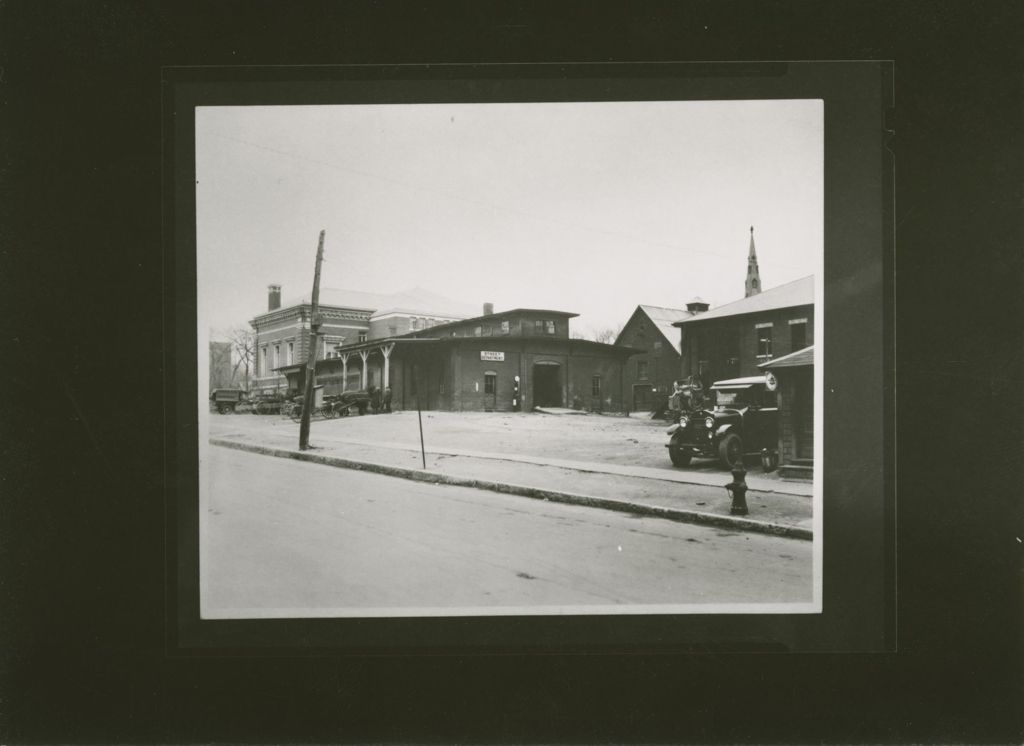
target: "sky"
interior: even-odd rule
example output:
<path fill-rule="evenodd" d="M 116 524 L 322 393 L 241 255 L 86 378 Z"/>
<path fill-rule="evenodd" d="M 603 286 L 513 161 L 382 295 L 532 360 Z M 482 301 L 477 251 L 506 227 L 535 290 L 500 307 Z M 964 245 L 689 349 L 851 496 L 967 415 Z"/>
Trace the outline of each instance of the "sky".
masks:
<path fill-rule="evenodd" d="M 820 100 L 767 101 L 716 101 L 201 107 L 196 112 L 198 325 L 217 339 L 267 309 L 267 284 L 280 284 L 285 301 L 311 292 L 319 231 L 326 230 L 321 286 L 388 293 L 421 287 L 478 308 L 490 301 L 498 311 L 525 306 L 576 312 L 571 331 L 586 336 L 623 324 L 639 304 L 681 308 L 697 295 L 715 307 L 743 297 L 751 225 L 764 289 L 818 272 L 823 250 L 823 106 Z"/>

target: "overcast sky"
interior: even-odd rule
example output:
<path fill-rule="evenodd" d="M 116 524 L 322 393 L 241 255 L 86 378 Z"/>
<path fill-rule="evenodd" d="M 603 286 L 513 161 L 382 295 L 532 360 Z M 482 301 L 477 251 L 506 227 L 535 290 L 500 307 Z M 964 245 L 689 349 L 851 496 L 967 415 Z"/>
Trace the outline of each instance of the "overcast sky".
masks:
<path fill-rule="evenodd" d="M 784 101 L 229 107 L 202 107 L 196 111 L 197 229 L 200 330 L 238 327 L 266 309 L 266 285 L 281 284 L 285 299 L 311 292 L 318 231 L 327 230 L 321 286 L 391 293 L 419 286 L 474 306 L 493 301 L 496 310 L 527 306 L 579 312 L 571 329 L 586 334 L 623 323 L 639 303 L 681 308 L 696 295 L 715 306 L 742 298 L 750 233 L 753 226 L 763 286 L 770 288 L 817 271 L 823 249 L 823 106 L 819 100 Z"/>

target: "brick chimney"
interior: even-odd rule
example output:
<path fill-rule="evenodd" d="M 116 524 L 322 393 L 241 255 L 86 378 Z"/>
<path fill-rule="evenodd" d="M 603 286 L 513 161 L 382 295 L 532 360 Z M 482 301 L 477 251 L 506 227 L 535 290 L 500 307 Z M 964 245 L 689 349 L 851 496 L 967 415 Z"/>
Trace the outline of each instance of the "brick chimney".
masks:
<path fill-rule="evenodd" d="M 268 285 L 268 312 L 279 309 L 281 305 L 281 285 Z"/>
<path fill-rule="evenodd" d="M 494 307 L 493 303 L 483 303 L 483 315 L 492 315 L 494 312 Z"/>

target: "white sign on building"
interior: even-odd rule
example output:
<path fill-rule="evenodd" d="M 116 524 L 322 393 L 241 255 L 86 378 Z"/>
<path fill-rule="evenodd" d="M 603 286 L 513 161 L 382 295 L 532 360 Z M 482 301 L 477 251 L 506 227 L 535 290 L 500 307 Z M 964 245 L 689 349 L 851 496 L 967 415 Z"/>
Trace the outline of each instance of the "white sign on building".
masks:
<path fill-rule="evenodd" d="M 505 357 L 504 358 L 505 353 L 501 351 L 480 351 L 480 359 L 483 361 L 504 361 Z"/>

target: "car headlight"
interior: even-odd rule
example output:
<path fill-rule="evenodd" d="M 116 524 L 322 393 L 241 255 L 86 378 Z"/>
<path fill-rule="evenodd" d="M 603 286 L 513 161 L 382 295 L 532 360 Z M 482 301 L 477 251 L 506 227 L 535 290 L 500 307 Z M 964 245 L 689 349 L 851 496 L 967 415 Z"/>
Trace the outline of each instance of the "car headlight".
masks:
<path fill-rule="evenodd" d="M 680 428 L 684 428 L 687 427 L 688 421 L 684 418 L 680 418 L 679 423 L 678 423 Z"/>
<path fill-rule="evenodd" d="M 710 417 L 706 417 L 704 422 L 706 427 L 710 429 L 714 426 L 714 420 L 713 418 L 709 416 Z"/>

